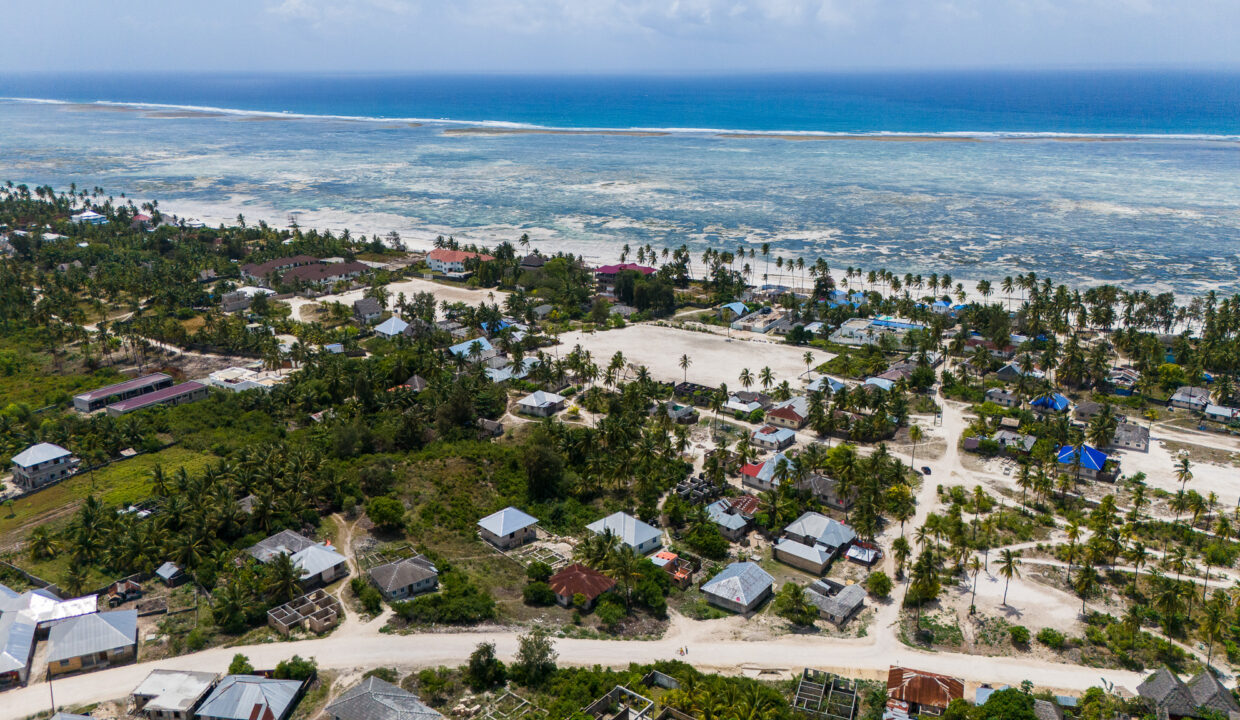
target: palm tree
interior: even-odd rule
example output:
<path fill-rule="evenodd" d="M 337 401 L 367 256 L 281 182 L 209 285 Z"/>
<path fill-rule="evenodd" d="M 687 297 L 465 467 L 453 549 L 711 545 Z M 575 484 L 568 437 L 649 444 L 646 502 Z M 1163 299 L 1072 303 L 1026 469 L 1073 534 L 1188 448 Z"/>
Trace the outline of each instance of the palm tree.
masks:
<path fill-rule="evenodd" d="M 300 588 L 301 570 L 293 562 L 289 553 L 278 553 L 267 565 L 267 572 L 266 589 L 272 600 L 279 604 L 291 600 L 299 594 Z"/>
<path fill-rule="evenodd" d="M 1006 599 L 1010 582 L 1013 577 L 1020 577 L 1020 573 L 1019 568 L 1021 564 L 1019 551 L 1014 551 L 1009 548 L 1001 550 L 999 572 L 1005 579 L 1005 587 L 1003 599 L 1003 605 L 1007 604 Z"/>
<path fill-rule="evenodd" d="M 1218 639 L 1229 626 L 1228 618 L 1231 602 L 1225 591 L 1217 590 L 1209 602 L 1204 605 L 1200 627 L 1208 642 L 1207 667 L 1211 666 L 1213 646 Z"/>
<path fill-rule="evenodd" d="M 976 611 L 975 605 L 976 591 L 978 577 L 983 568 L 983 563 L 975 554 L 970 560 L 968 566 L 968 570 L 972 576 L 973 580 L 970 608 L 970 615 L 974 614 Z"/>
<path fill-rule="evenodd" d="M 814 356 L 812 352 L 807 350 L 802 356 L 802 359 L 806 366 L 806 375 L 809 374 L 813 364 Z"/>
<path fill-rule="evenodd" d="M 917 445 L 924 438 L 924 433 L 918 424 L 911 424 L 908 430 L 912 448 L 910 456 L 910 467 L 915 467 L 915 453 Z"/>
<path fill-rule="evenodd" d="M 774 378 L 772 370 L 768 367 L 763 368 L 759 375 L 759 379 L 763 387 L 764 391 L 769 391 L 770 386 L 774 384 Z"/>
<path fill-rule="evenodd" d="M 692 364 L 691 358 L 686 354 L 682 354 L 679 360 L 679 366 L 684 372 L 684 381 L 687 382 L 687 370 Z"/>
<path fill-rule="evenodd" d="M 754 384 L 754 377 L 748 368 L 743 368 L 740 373 L 739 378 L 739 382 L 746 391 Z"/>
<path fill-rule="evenodd" d="M 1187 456 L 1182 456 L 1176 465 L 1175 470 L 1176 479 L 1181 483 L 1181 492 L 1183 492 L 1187 482 L 1193 480 L 1193 474 L 1191 470 L 1192 466 Z"/>
<path fill-rule="evenodd" d="M 1074 588 L 1082 598 L 1081 614 L 1085 616 L 1085 604 L 1087 597 L 1096 592 L 1100 584 L 1100 579 L 1098 574 L 1092 565 L 1087 564 L 1081 570 L 1073 584 Z"/>

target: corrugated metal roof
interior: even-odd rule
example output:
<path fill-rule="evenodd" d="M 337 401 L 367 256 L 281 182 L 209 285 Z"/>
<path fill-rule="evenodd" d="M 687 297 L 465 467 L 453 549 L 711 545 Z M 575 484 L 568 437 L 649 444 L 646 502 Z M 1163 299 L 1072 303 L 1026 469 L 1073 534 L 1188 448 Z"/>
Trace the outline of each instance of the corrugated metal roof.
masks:
<path fill-rule="evenodd" d="M 346 563 L 347 559 L 341 554 L 324 545 L 315 544 L 291 555 L 292 563 L 303 571 L 303 576 L 314 576 L 339 565 Z"/>
<path fill-rule="evenodd" d="M 587 525 L 587 529 L 597 534 L 601 534 L 609 530 L 625 544 L 631 547 L 636 548 L 650 541 L 661 537 L 661 532 L 657 529 L 646 523 L 623 512 L 617 512 L 605 518 Z"/>
<path fill-rule="evenodd" d="M 12 458 L 12 463 L 21 467 L 26 468 L 42 463 L 71 455 L 70 451 L 56 444 L 44 442 L 32 446 Z"/>
<path fill-rule="evenodd" d="M 498 536 L 503 537 L 537 523 L 538 519 L 514 507 L 510 506 L 485 517 L 476 524 L 481 528 Z"/>
<path fill-rule="evenodd" d="M 87 402 L 98 399 L 105 399 L 110 396 L 117 395 L 164 381 L 173 379 L 168 375 L 163 373 L 154 373 L 92 390 L 74 396 L 75 399 L 81 399 Z"/>
<path fill-rule="evenodd" d="M 137 640 L 137 611 L 131 609 L 82 616 L 67 620 L 52 627 L 49 638 L 50 646 L 48 658 L 49 663 L 135 645 Z"/>
<path fill-rule="evenodd" d="M 280 718 L 289 710 L 302 684 L 294 680 L 279 680 L 250 675 L 227 675 L 216 687 L 196 712 L 199 717 L 216 718 L 231 720 L 250 720 L 267 716 L 266 710 L 270 710 L 271 717 Z"/>
<path fill-rule="evenodd" d="M 35 641 L 36 625 L 27 621 L 16 614 L 7 613 L 0 621 L 0 673 L 17 672 L 27 669 L 28 664 Z"/>
<path fill-rule="evenodd" d="M 785 532 L 799 536 L 814 538 L 818 543 L 833 548 L 841 547 L 855 541 L 857 536 L 851 527 L 816 512 L 807 512 L 785 528 Z"/>

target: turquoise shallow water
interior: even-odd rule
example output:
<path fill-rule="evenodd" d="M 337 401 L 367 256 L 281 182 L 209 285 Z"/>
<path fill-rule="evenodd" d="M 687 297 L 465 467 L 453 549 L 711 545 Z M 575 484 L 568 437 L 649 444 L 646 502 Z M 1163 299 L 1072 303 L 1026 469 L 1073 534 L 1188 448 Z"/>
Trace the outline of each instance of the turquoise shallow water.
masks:
<path fill-rule="evenodd" d="M 282 223 L 290 211 L 304 211 L 303 222 L 425 238 L 440 232 L 486 241 L 529 233 L 544 247 L 565 247 L 597 258 L 614 257 L 624 243 L 729 247 L 770 242 L 776 255 L 905 272 L 948 272 L 965 280 L 1031 271 L 1073 283 L 1106 282 L 1186 293 L 1212 288 L 1240 291 L 1240 90 L 1235 75 L 1117 76 L 892 76 L 658 79 L 438 78 L 0 78 L 0 95 L 62 102 L 0 101 L 0 178 L 29 183 L 96 185 L 209 218 L 245 214 Z M 788 140 L 730 136 L 713 131 L 971 135 L 981 141 Z M 588 134 L 455 134 L 461 124 L 570 128 L 697 128 L 653 137 Z M 1112 135 L 1107 141 L 1065 140 L 1060 134 Z M 227 112 L 186 111 L 186 107 L 231 109 Z"/>

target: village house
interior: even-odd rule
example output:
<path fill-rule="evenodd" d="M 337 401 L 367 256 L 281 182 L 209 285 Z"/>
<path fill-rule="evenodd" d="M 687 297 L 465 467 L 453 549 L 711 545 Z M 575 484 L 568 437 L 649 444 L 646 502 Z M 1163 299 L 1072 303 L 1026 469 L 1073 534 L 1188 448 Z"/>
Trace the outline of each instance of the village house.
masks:
<path fill-rule="evenodd" d="M 734 542 L 742 539 L 747 533 L 749 529 L 749 518 L 736 511 L 728 499 L 720 499 L 706 506 L 707 515 L 717 526 L 721 535 L 727 539 Z"/>
<path fill-rule="evenodd" d="M 120 610 L 109 612 L 87 614 L 68 619 L 52 626 L 49 634 L 48 671 L 53 675 L 101 668 L 135 659 L 137 654 L 137 610 Z"/>
<path fill-rule="evenodd" d="M 740 473 L 742 477 L 742 483 L 746 486 L 762 491 L 768 490 L 779 485 L 780 479 L 777 475 L 782 463 L 786 470 L 791 471 L 791 459 L 780 452 L 776 452 L 772 457 L 760 463 L 751 463 L 740 467 Z"/>
<path fill-rule="evenodd" d="M 574 563 L 563 568 L 548 578 L 548 584 L 555 594 L 557 603 L 564 607 L 572 607 L 578 595 L 584 599 L 582 609 L 591 609 L 602 594 L 612 590 L 616 584 L 613 579 L 596 570 L 579 563 Z"/>
<path fill-rule="evenodd" d="M 214 673 L 155 669 L 130 693 L 136 713 L 153 720 L 192 720 L 195 710 L 215 685 L 217 677 Z"/>
<path fill-rule="evenodd" d="M 147 394 L 174 386 L 173 377 L 163 373 L 153 373 L 75 395 L 72 402 L 76 411 L 87 413 L 100 410 L 113 403 Z"/>
<path fill-rule="evenodd" d="M 493 260 L 492 256 L 474 252 L 436 248 L 428 253 L 426 260 L 428 266 L 432 272 L 453 275 L 460 275 L 466 273 L 466 261 L 475 260 L 481 263 Z"/>
<path fill-rule="evenodd" d="M 632 549 L 639 556 L 648 555 L 662 546 L 661 532 L 656 528 L 624 512 L 617 512 L 602 519 L 589 524 L 585 527 L 594 534 L 599 535 L 609 532 L 620 540 L 622 544 Z"/>
<path fill-rule="evenodd" d="M 794 444 L 796 437 L 795 431 L 787 428 L 778 428 L 770 425 L 766 425 L 753 432 L 751 439 L 752 444 L 759 448 L 772 451 L 784 450 Z"/>
<path fill-rule="evenodd" d="M 163 563 L 155 572 L 156 577 L 168 587 L 175 587 L 185 580 L 186 576 L 180 567 L 172 562 L 168 561 Z"/>
<path fill-rule="evenodd" d="M 107 222 L 107 217 L 89 208 L 70 217 L 70 221 L 75 224 L 101 225 Z"/>
<path fill-rule="evenodd" d="M 418 696 L 375 676 L 370 676 L 343 693 L 327 706 L 324 712 L 332 720 L 440 720 L 442 715 L 421 702 Z"/>
<path fill-rule="evenodd" d="M 1132 450 L 1138 452 L 1148 452 L 1150 441 L 1150 429 L 1135 422 L 1119 422 L 1107 448 Z"/>
<path fill-rule="evenodd" d="M 1240 707 L 1231 692 L 1208 670 L 1199 673 L 1185 683 L 1164 665 L 1137 687 L 1138 696 L 1144 700 L 1158 720 L 1176 720 L 1183 718 L 1227 717 L 1240 713 Z"/>
<path fill-rule="evenodd" d="M 1079 477 L 1091 480 L 1098 479 L 1100 474 L 1104 471 L 1108 456 L 1099 450 L 1088 445 L 1073 446 L 1065 445 L 1057 449 L 1058 472 L 1065 474 L 1076 474 L 1079 470 Z M 1079 455 L 1079 469 L 1077 460 Z"/>
<path fill-rule="evenodd" d="M 347 559 L 328 545 L 317 543 L 291 530 L 284 530 L 249 547 L 246 552 L 263 564 L 271 562 L 277 555 L 284 554 L 289 555 L 294 565 L 302 571 L 301 582 L 304 588 L 328 584 L 348 574 Z"/>
<path fill-rule="evenodd" d="M 834 559 L 843 553 L 857 538 L 856 533 L 850 527 L 817 512 L 806 512 L 784 529 L 784 536 L 774 547 L 774 557 L 788 564 L 818 575 L 824 573 Z"/>
<path fill-rule="evenodd" d="M 953 700 L 962 699 L 964 694 L 964 680 L 945 675 L 895 666 L 891 666 L 887 680 L 888 712 L 898 718 L 907 718 L 917 716 L 941 716 Z"/>
<path fill-rule="evenodd" d="M 774 583 L 774 578 L 755 563 L 746 561 L 733 563 L 729 565 L 702 586 L 701 591 L 710 603 L 723 609 L 738 613 L 748 613 L 754 610 L 771 595 Z"/>
<path fill-rule="evenodd" d="M 43 442 L 32 446 L 14 456 L 11 461 L 13 482 L 23 490 L 30 491 L 72 475 L 79 467 L 79 460 L 70 451 L 56 444 Z"/>
<path fill-rule="evenodd" d="M 840 627 L 844 625 L 862 609 L 867 592 L 858 584 L 844 584 L 825 578 L 811 583 L 803 591 L 806 602 L 818 609 L 819 616 Z"/>
<path fill-rule="evenodd" d="M 400 317 L 393 315 L 375 327 L 375 334 L 380 337 L 391 339 L 403 335 L 409 327 L 409 323 L 406 322 Z"/>
<path fill-rule="evenodd" d="M 385 310 L 376 298 L 370 297 L 363 297 L 353 302 L 353 315 L 356 322 L 362 325 L 371 325 L 378 321 Z"/>
<path fill-rule="evenodd" d="M 227 675 L 219 682 L 195 713 L 198 720 L 288 720 L 303 694 L 303 683 L 295 680 L 281 680 L 252 675 Z"/>
<path fill-rule="evenodd" d="M 846 512 L 851 508 L 856 496 L 856 490 L 852 490 L 845 496 L 840 490 L 840 484 L 838 479 L 818 473 L 812 473 L 795 483 L 795 488 L 799 491 L 805 492 L 826 506 L 837 511 Z"/>
<path fill-rule="evenodd" d="M 14 612 L 5 612 L 0 619 L 0 688 L 27 683 L 36 643 L 36 624 Z M 0 586 L 0 592 L 9 591 L 4 586 Z"/>
<path fill-rule="evenodd" d="M 438 586 L 438 571 L 434 564 L 424 556 L 416 555 L 375 566 L 367 572 L 371 582 L 387 601 L 404 600 L 417 595 L 435 590 Z"/>
<path fill-rule="evenodd" d="M 804 396 L 797 396 L 776 404 L 766 413 L 766 421 L 772 425 L 795 430 L 803 427 L 808 420 L 809 414 L 809 400 Z"/>
<path fill-rule="evenodd" d="M 1018 407 L 1020 404 L 1019 396 L 1015 393 L 999 388 L 991 388 L 986 391 L 985 396 L 985 400 L 1006 408 Z"/>
<path fill-rule="evenodd" d="M 460 342 L 448 348 L 449 352 L 453 355 L 467 359 L 472 362 L 484 362 L 497 356 L 498 352 L 486 338 L 480 337 Z"/>
<path fill-rule="evenodd" d="M 1130 366 L 1121 366 L 1110 370 L 1107 378 L 1107 382 L 1111 387 L 1114 394 L 1124 396 L 1131 396 L 1136 385 L 1140 380 L 1140 374 L 1138 370 Z"/>
<path fill-rule="evenodd" d="M 1203 411 L 1203 415 L 1206 419 L 1223 423 L 1230 423 L 1240 418 L 1240 409 L 1217 405 L 1212 403 L 1207 405 Z"/>
<path fill-rule="evenodd" d="M 510 549 L 532 541 L 536 538 L 537 519 L 514 507 L 509 506 L 483 518 L 477 522 L 479 533 L 483 539 L 500 549 Z"/>
<path fill-rule="evenodd" d="M 566 402 L 566 398 L 555 393 L 538 390 L 517 401 L 517 408 L 520 413 L 540 417 L 548 417 L 564 409 Z"/>
<path fill-rule="evenodd" d="M 1210 392 L 1206 387 L 1182 386 L 1176 390 L 1169 400 L 1169 406 L 1201 412 L 1211 403 Z"/>

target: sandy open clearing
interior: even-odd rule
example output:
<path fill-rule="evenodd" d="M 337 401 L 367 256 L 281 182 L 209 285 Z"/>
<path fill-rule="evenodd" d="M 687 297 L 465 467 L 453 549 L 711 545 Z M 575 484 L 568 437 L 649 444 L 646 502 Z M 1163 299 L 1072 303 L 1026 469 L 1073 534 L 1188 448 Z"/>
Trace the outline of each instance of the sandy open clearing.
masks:
<path fill-rule="evenodd" d="M 1151 446 L 1148 453 L 1122 451 L 1118 453 L 1123 474 L 1131 476 L 1141 471 L 1146 474 L 1146 483 L 1151 487 L 1173 492 L 1179 490 L 1180 484 L 1175 475 L 1175 467 L 1180 457 L 1169 452 L 1157 436 L 1151 439 Z M 1220 503 L 1225 506 L 1235 505 L 1240 494 L 1240 483 L 1236 483 L 1237 469 L 1204 462 L 1190 453 L 1189 457 L 1192 464 L 1193 479 L 1188 483 L 1188 487 L 1203 495 L 1213 492 L 1217 493 Z"/>
<path fill-rule="evenodd" d="M 427 292 L 433 294 L 438 302 L 462 302 L 470 305 L 491 304 L 499 304 L 502 309 L 508 293 L 496 290 L 476 289 L 442 284 L 416 278 L 390 283 L 386 287 L 390 294 L 389 308 L 394 306 L 400 293 L 404 293 L 407 298 L 411 298 L 416 292 Z M 292 309 L 292 317 L 300 319 L 300 311 L 303 306 L 318 303 L 340 302 L 351 307 L 353 302 L 364 296 L 365 289 L 362 288 L 344 293 L 327 295 L 313 299 L 294 297 L 286 301 Z"/>
<path fill-rule="evenodd" d="M 722 336 L 653 325 L 630 325 L 622 329 L 592 333 L 572 332 L 561 336 L 561 353 L 567 352 L 579 344 L 591 353 L 596 364 L 605 367 L 615 352 L 622 352 L 627 362 L 635 365 L 645 365 L 655 380 L 674 382 L 682 381 L 685 373 L 679 366 L 680 357 L 687 353 L 692 363 L 687 372 L 689 381 L 714 386 L 727 382 L 730 389 L 742 390 L 738 378 L 742 369 L 748 368 L 755 377 L 754 389 L 760 389 L 756 378 L 763 367 L 770 367 L 777 383 L 787 379 L 795 390 L 801 387 L 797 380 L 807 371 L 803 356 L 807 348 L 768 342 L 753 342 L 726 338 Z M 832 354 L 813 350 L 814 366 L 833 358 Z"/>
<path fill-rule="evenodd" d="M 1013 625 L 1024 625 L 1034 632 L 1044 627 L 1051 627 L 1064 632 L 1080 632 L 1079 614 L 1081 605 L 1079 598 L 1071 594 L 1022 577 L 1013 577 L 1007 592 L 1007 605 L 1003 604 L 1005 580 L 998 572 L 998 563 L 993 563 L 989 571 L 978 574 L 976 604 L 979 612 L 1004 618 Z M 964 591 L 960 594 L 962 610 L 967 613 L 972 577 L 968 583 L 957 586 Z"/>

